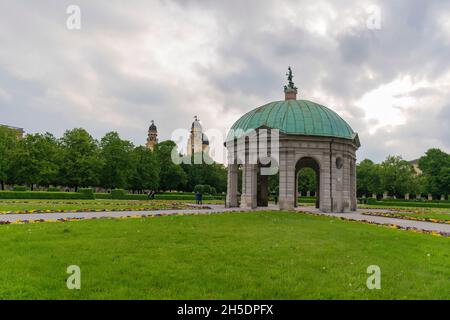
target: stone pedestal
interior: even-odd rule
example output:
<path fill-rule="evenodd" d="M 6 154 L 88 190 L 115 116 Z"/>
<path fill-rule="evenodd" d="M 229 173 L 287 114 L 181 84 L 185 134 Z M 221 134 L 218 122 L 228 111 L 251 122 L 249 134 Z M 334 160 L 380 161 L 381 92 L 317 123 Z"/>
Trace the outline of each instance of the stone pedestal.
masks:
<path fill-rule="evenodd" d="M 384 192 L 383 195 L 383 199 L 388 199 L 388 192 Z"/>
<path fill-rule="evenodd" d="M 433 200 L 433 198 L 432 194 L 428 194 L 428 200 L 431 201 Z"/>
<path fill-rule="evenodd" d="M 307 197 L 310 197 L 311 196 L 311 192 L 308 190 L 306 194 Z"/>
<path fill-rule="evenodd" d="M 410 200 L 410 195 L 411 194 L 407 193 L 405 195 L 405 200 Z"/>
<path fill-rule="evenodd" d="M 376 193 L 372 193 L 372 197 L 373 199 L 377 199 L 377 194 Z"/>
<path fill-rule="evenodd" d="M 441 196 L 440 200 L 443 201 L 445 201 L 445 195 L 441 195 Z"/>

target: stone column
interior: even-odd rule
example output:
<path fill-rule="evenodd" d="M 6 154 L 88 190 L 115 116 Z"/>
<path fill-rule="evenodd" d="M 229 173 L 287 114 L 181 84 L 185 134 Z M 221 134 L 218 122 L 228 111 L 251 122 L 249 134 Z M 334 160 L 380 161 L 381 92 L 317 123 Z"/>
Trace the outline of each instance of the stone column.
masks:
<path fill-rule="evenodd" d="M 432 194 L 429 193 L 428 196 L 428 200 L 431 201 L 433 200 L 433 198 Z"/>
<path fill-rule="evenodd" d="M 443 201 L 445 201 L 445 195 L 441 195 L 441 196 L 440 200 Z"/>
<path fill-rule="evenodd" d="M 419 200 L 421 199 L 421 194 L 416 194 L 416 199 Z"/>
<path fill-rule="evenodd" d="M 226 202 L 226 207 L 230 208 L 234 207 L 238 207 L 238 196 L 237 198 L 238 190 L 238 165 L 236 164 L 229 164 L 228 167 L 227 189 Z"/>
<path fill-rule="evenodd" d="M 383 199 L 387 199 L 388 197 L 388 192 L 384 192 L 383 195 Z"/>
<path fill-rule="evenodd" d="M 311 192 L 308 190 L 306 194 L 307 197 L 311 197 Z"/>
<path fill-rule="evenodd" d="M 243 167 L 243 184 L 241 200 L 241 208 L 250 208 L 252 209 L 257 207 L 257 165 L 253 164 L 244 164 Z"/>
<path fill-rule="evenodd" d="M 331 163 L 330 158 L 330 153 L 325 152 L 320 160 L 320 210 L 324 212 L 331 212 L 333 204 L 334 188 L 332 184 L 332 176 L 330 172 L 330 167 Z"/>
<path fill-rule="evenodd" d="M 295 176 L 295 194 L 294 199 L 295 199 L 294 203 L 294 207 L 298 207 L 298 173 L 296 173 Z"/>
<path fill-rule="evenodd" d="M 376 193 L 372 193 L 372 198 L 377 199 L 377 194 Z"/>
<path fill-rule="evenodd" d="M 350 196 L 351 206 L 350 210 L 352 211 L 356 211 L 357 209 L 357 199 L 356 180 L 356 167 L 355 160 L 351 159 L 350 162 Z"/>
<path fill-rule="evenodd" d="M 294 152 L 285 151 L 280 153 L 279 179 L 279 208 L 282 210 L 294 210 L 295 184 L 295 173 Z"/>
<path fill-rule="evenodd" d="M 405 195 L 405 200 L 410 200 L 410 195 L 411 194 L 407 193 Z"/>

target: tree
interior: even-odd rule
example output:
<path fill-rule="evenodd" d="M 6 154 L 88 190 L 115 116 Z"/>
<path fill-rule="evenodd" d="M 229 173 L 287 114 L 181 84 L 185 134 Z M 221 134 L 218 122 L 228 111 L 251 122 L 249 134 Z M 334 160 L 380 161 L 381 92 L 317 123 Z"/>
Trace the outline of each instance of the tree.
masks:
<path fill-rule="evenodd" d="M 316 172 L 311 168 L 304 168 L 299 172 L 298 183 L 298 190 L 300 190 L 301 191 L 303 195 L 305 195 L 307 191 L 311 191 L 315 192 L 316 188 Z"/>
<path fill-rule="evenodd" d="M 408 190 L 409 184 L 410 184 L 414 174 L 414 170 L 412 166 L 409 162 L 403 160 L 401 156 L 388 156 L 386 160 L 381 163 L 380 168 L 380 175 L 381 185 L 384 191 L 386 191 L 390 194 L 398 196 L 404 195 Z"/>
<path fill-rule="evenodd" d="M 174 163 L 171 156 L 172 152 L 176 146 L 175 142 L 169 140 L 160 143 L 156 145 L 156 155 L 157 153 L 160 169 L 160 189 L 165 190 L 177 190 L 182 189 L 185 185 L 187 181 L 187 176 L 186 174 L 179 164 Z"/>
<path fill-rule="evenodd" d="M 130 187 L 134 190 L 141 191 L 145 189 L 158 190 L 160 181 L 160 168 L 158 160 L 156 153 L 144 147 L 140 146 L 134 149 L 132 153 L 133 163 L 133 171 L 130 178 Z"/>
<path fill-rule="evenodd" d="M 78 187 L 86 187 L 99 185 L 100 179 L 100 172 L 103 164 L 100 155 L 98 143 L 88 132 L 81 128 L 78 128 L 66 131 L 60 141 L 61 145 L 62 161 L 60 172 L 61 180 L 62 184 L 73 187 L 77 190 Z"/>
<path fill-rule="evenodd" d="M 185 187 L 185 191 L 193 191 L 196 185 L 207 185 L 214 186 L 218 192 L 225 192 L 227 185 L 227 170 L 224 165 L 216 163 L 210 159 L 200 164 L 183 164 L 181 165 L 187 176 L 187 182 Z M 203 157 L 208 157 L 208 155 L 204 153 Z"/>
<path fill-rule="evenodd" d="M 9 179 L 8 175 L 9 167 L 11 163 L 11 155 L 14 151 L 17 145 L 18 141 L 17 136 L 17 132 L 14 130 L 0 125 L 0 178 L 1 190 L 4 190 L 4 183 Z"/>
<path fill-rule="evenodd" d="M 16 183 L 25 184 L 29 184 L 33 190 L 34 185 L 48 186 L 56 181 L 59 171 L 59 160 L 60 148 L 58 142 L 54 136 L 49 133 L 41 134 L 27 134 L 24 139 L 19 141 L 17 146 L 12 154 L 12 160 L 10 166 L 10 175 Z"/>
<path fill-rule="evenodd" d="M 381 187 L 380 170 L 379 166 L 369 159 L 365 159 L 358 164 L 356 168 L 357 176 L 357 193 L 359 196 L 366 195 L 377 194 L 383 191 Z"/>
<path fill-rule="evenodd" d="M 448 194 L 450 191 L 450 155 L 444 152 L 439 149 L 429 149 L 424 156 L 420 158 L 418 164 L 420 169 L 423 173 L 426 178 L 427 184 L 427 192 L 435 194 Z"/>
<path fill-rule="evenodd" d="M 132 143 L 126 140 L 122 140 L 117 132 L 109 132 L 101 139 L 100 146 L 100 155 L 103 165 L 101 171 L 100 183 L 103 187 L 112 189 L 116 188 L 125 189 L 129 187 L 129 178 L 133 172 L 133 157 L 132 152 L 134 148 Z"/>

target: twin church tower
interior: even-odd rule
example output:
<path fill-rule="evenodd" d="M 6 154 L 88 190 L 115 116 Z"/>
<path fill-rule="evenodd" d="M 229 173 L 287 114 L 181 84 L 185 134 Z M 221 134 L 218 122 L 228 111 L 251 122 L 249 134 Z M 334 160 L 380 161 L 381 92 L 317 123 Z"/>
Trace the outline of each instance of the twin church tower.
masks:
<path fill-rule="evenodd" d="M 195 116 L 194 121 L 191 126 L 189 138 L 187 144 L 187 155 L 190 156 L 196 153 L 202 152 L 209 153 L 209 141 L 207 137 L 203 132 L 203 130 L 199 120 L 197 116 Z M 148 136 L 146 146 L 149 149 L 153 151 L 155 146 L 158 142 L 158 133 L 157 128 L 152 119 L 148 132 Z"/>

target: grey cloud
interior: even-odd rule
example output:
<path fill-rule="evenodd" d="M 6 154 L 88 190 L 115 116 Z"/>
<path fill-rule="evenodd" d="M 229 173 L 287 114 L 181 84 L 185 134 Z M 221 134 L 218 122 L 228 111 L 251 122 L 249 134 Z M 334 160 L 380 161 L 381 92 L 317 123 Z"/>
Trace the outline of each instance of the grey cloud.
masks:
<path fill-rule="evenodd" d="M 310 1 L 292 1 L 281 4 L 277 1 L 148 1 L 77 1 L 82 9 L 82 31 L 75 34 L 65 30 L 65 9 L 72 1 L 41 1 L 37 2 L 5 0 L 0 5 L 0 11 L 6 13 L 0 22 L 0 88 L 12 96 L 10 100 L 0 99 L 0 121 L 25 127 L 28 132 L 51 131 L 58 135 L 69 127 L 84 126 L 98 138 L 107 131 L 116 130 L 137 144 L 145 143 L 147 126 L 152 118 L 157 121 L 161 139 L 167 139 L 175 128 L 188 128 L 194 114 L 199 114 L 205 127 L 228 126 L 233 124 L 217 121 L 218 114 L 228 119 L 270 101 L 282 99 L 286 67 L 292 65 L 301 98 L 314 100 L 326 98 L 315 94 L 323 94 L 335 104 L 328 106 L 344 115 L 355 130 L 359 131 L 363 147 L 358 154 L 360 158 L 370 157 L 379 162 L 388 154 L 403 154 L 407 157 L 417 157 L 428 148 L 436 145 L 449 150 L 449 122 L 450 105 L 432 106 L 432 112 L 413 110 L 406 119 L 406 124 L 392 128 L 380 128 L 374 136 L 368 133 L 372 123 L 365 120 L 365 111 L 356 103 L 363 95 L 402 76 L 433 83 L 436 79 L 450 72 L 447 61 L 450 54 L 448 34 L 439 26 L 437 18 L 444 13 L 450 14 L 450 3 L 443 1 L 375 1 L 382 9 L 382 29 L 372 31 L 364 27 L 366 15 L 360 1 L 335 2 L 318 1 L 318 5 L 327 3 L 337 16 L 330 23 L 327 34 L 320 35 L 306 29 L 299 23 L 322 13 L 314 10 Z M 207 20 L 205 29 L 196 32 L 214 31 L 203 39 L 205 48 L 214 59 L 198 62 L 186 67 L 194 72 L 197 82 L 193 83 L 181 72 L 171 79 L 162 74 L 171 66 L 158 64 L 157 54 L 164 50 L 175 57 L 184 58 L 184 47 L 193 45 L 184 37 L 170 38 L 171 30 L 155 27 L 156 19 L 168 19 L 172 28 L 189 29 L 190 18 Z M 144 59 L 142 69 L 151 73 L 131 73 L 124 69 L 124 63 L 138 59 L 135 49 L 146 44 L 152 49 Z M 404 95 L 416 99 L 442 100 L 442 93 L 433 88 L 422 88 Z M 295 21 L 291 21 L 279 10 L 282 5 L 300 9 Z M 358 25 L 343 30 L 339 25 L 349 15 L 358 20 Z M 128 48 L 129 40 L 140 34 L 149 35 L 148 44 L 145 36 Z M 162 39 L 161 43 L 152 42 L 155 38 Z"/>

